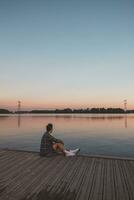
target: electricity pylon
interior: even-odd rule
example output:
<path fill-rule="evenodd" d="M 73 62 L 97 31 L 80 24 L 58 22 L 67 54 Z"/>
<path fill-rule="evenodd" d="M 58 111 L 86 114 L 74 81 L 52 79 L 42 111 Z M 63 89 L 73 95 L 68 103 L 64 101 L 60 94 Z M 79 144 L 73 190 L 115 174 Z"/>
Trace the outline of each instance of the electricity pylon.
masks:
<path fill-rule="evenodd" d="M 124 100 L 124 111 L 127 112 L 127 100 Z"/>
<path fill-rule="evenodd" d="M 20 113 L 21 109 L 21 101 L 18 101 L 18 113 Z"/>

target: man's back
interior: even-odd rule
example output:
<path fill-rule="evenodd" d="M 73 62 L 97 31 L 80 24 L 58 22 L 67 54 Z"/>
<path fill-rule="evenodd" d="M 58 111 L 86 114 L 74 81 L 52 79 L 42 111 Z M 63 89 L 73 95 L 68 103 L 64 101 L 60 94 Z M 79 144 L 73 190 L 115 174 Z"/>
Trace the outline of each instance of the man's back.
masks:
<path fill-rule="evenodd" d="M 55 150 L 53 148 L 53 143 L 55 143 L 61 141 L 55 138 L 47 132 L 45 132 L 42 137 L 41 141 L 40 150 L 40 154 L 41 156 L 45 156 L 49 154 L 55 153 Z"/>

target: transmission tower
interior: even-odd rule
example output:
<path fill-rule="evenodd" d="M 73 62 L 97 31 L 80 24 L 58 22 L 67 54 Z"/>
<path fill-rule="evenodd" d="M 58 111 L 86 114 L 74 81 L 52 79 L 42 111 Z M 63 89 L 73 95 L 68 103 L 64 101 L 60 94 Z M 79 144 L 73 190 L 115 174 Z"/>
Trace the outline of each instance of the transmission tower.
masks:
<path fill-rule="evenodd" d="M 127 100 L 124 100 L 124 111 L 127 112 Z"/>
<path fill-rule="evenodd" d="M 21 101 L 18 101 L 18 113 L 20 113 L 21 109 Z"/>

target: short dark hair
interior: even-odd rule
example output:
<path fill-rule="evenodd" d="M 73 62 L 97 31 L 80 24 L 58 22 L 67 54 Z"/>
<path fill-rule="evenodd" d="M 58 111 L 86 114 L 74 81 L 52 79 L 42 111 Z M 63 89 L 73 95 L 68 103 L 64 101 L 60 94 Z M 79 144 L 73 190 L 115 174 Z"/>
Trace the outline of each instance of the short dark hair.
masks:
<path fill-rule="evenodd" d="M 51 131 L 53 127 L 53 124 L 49 123 L 46 127 L 47 132 L 48 131 Z"/>

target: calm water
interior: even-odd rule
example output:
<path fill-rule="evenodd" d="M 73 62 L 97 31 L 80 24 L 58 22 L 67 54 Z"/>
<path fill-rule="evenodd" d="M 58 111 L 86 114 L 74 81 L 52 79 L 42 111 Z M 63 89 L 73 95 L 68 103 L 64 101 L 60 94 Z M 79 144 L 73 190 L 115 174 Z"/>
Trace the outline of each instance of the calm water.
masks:
<path fill-rule="evenodd" d="M 110 155 L 123 156 L 134 157 L 134 115 L 107 115 L 81 114 L 65 114 L 61 115 L 49 114 L 43 115 L 23 115 L 19 116 L 13 115 L 0 115 L 0 148 L 12 148 L 26 150 L 30 150 L 39 151 L 40 141 L 42 135 L 45 129 L 46 124 L 50 122 L 54 124 L 54 131 L 53 135 L 64 140 L 67 148 L 72 148 L 81 147 L 81 154 L 97 154 Z"/>

